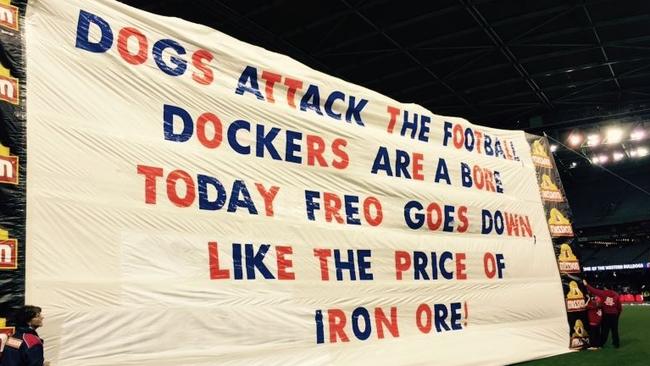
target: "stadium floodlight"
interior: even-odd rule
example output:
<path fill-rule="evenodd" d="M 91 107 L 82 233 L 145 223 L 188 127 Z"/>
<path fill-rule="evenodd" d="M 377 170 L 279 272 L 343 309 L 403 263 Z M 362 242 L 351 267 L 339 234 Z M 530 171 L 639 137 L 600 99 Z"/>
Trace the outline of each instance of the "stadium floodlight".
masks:
<path fill-rule="evenodd" d="M 608 129 L 606 134 L 607 142 L 607 143 L 611 144 L 620 143 L 623 137 L 623 133 L 622 129 L 615 127 Z"/>
<path fill-rule="evenodd" d="M 640 147 L 637 149 L 637 153 L 639 157 L 643 157 L 647 155 L 648 155 L 648 149 L 644 147 Z"/>
<path fill-rule="evenodd" d="M 645 131 L 641 129 L 634 129 L 630 135 L 630 139 L 635 141 L 642 140 L 645 136 Z"/>
<path fill-rule="evenodd" d="M 600 136 L 597 134 L 592 134 L 587 136 L 587 145 L 590 146 L 598 146 L 600 142 Z"/>
<path fill-rule="evenodd" d="M 572 133 L 569 137 L 569 144 L 574 147 L 579 145 L 582 141 L 582 137 L 580 134 L 576 133 Z"/>
<path fill-rule="evenodd" d="M 632 150 L 629 153 L 631 157 L 637 157 L 638 153 L 636 149 Z"/>
<path fill-rule="evenodd" d="M 614 151 L 613 156 L 614 161 L 620 161 L 622 158 L 623 160 L 624 154 L 620 152 L 615 152 Z"/>
<path fill-rule="evenodd" d="M 599 157 L 597 156 L 593 156 L 591 160 L 593 164 L 598 164 L 599 162 Z"/>
<path fill-rule="evenodd" d="M 557 151 L 558 146 L 554 144 L 552 145 L 550 145 L 550 151 L 553 152 Z"/>
<path fill-rule="evenodd" d="M 606 163 L 608 160 L 609 159 L 607 155 L 601 154 L 599 157 L 599 161 L 602 165 L 602 163 Z"/>

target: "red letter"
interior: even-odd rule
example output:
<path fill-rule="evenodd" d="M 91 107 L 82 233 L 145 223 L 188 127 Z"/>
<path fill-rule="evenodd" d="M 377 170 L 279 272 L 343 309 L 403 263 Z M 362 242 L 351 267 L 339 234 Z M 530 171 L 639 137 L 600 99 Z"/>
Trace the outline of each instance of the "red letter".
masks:
<path fill-rule="evenodd" d="M 422 304 L 417 307 L 416 313 L 416 324 L 418 328 L 422 333 L 427 334 L 431 331 L 432 325 L 432 315 L 430 307 L 426 304 Z M 422 322 L 422 312 L 425 316 L 425 320 L 424 325 Z"/>
<path fill-rule="evenodd" d="M 427 208 L 427 216 L 426 214 L 427 224 L 428 228 L 433 231 L 438 230 L 442 223 L 442 212 L 440 206 L 436 203 L 430 203 Z M 435 211 L 436 217 L 436 221 L 433 221 L 433 215 Z"/>
<path fill-rule="evenodd" d="M 301 89 L 303 85 L 302 81 L 294 79 L 289 78 L 285 78 L 284 84 L 288 87 L 287 94 L 287 99 L 288 103 L 291 107 L 296 108 L 295 101 L 295 94 L 297 90 Z"/>
<path fill-rule="evenodd" d="M 387 107 L 387 111 L 390 115 L 390 120 L 387 128 L 387 132 L 389 133 L 393 133 L 394 127 L 396 123 L 398 117 L 400 113 L 400 109 L 394 107 L 388 106 Z"/>
<path fill-rule="evenodd" d="M 402 280 L 402 272 L 408 270 L 411 266 L 411 258 L 409 253 L 404 251 L 395 251 L 395 257 L 396 279 L 398 280 Z"/>
<path fill-rule="evenodd" d="M 399 332 L 397 320 L 397 307 L 390 307 L 390 322 L 386 317 L 386 316 L 381 308 L 375 308 L 375 318 L 377 333 L 379 339 L 384 339 L 384 327 L 385 325 L 393 337 L 399 337 Z"/>
<path fill-rule="evenodd" d="M 329 281 L 328 260 L 331 256 L 331 249 L 314 249 L 314 256 L 319 258 L 320 267 L 321 271 L 321 279 L 324 281 Z"/>
<path fill-rule="evenodd" d="M 266 71 L 262 71 L 261 78 L 265 80 L 265 90 L 266 98 L 269 103 L 274 103 L 275 101 L 273 94 L 274 87 L 275 83 L 281 81 L 281 75 Z"/>
<path fill-rule="evenodd" d="M 520 236 L 519 233 L 519 227 L 517 219 L 517 215 L 509 214 L 511 213 L 504 212 L 505 219 L 507 231 L 508 236 L 512 236 L 514 233 L 514 236 Z"/>
<path fill-rule="evenodd" d="M 150 204 L 156 204 L 156 178 L 162 177 L 163 173 L 163 169 L 162 168 L 146 166 L 142 165 L 137 165 L 137 173 L 145 175 L 145 203 Z"/>
<path fill-rule="evenodd" d="M 493 174 L 488 168 L 484 169 L 486 190 L 490 191 L 495 192 L 495 189 L 493 179 Z"/>
<path fill-rule="evenodd" d="M 327 167 L 328 165 L 322 155 L 325 150 L 325 142 L 321 137 L 313 135 L 307 135 L 306 139 L 307 147 L 307 151 L 308 165 L 313 166 L 315 162 L 313 161 L 317 159 L 319 166 Z"/>
<path fill-rule="evenodd" d="M 330 339 L 331 343 L 337 343 L 337 335 L 341 340 L 343 342 L 349 342 L 349 339 L 345 333 L 344 328 L 346 324 L 346 318 L 345 314 L 342 310 L 336 309 L 328 309 L 328 316 Z"/>
<path fill-rule="evenodd" d="M 209 51 L 201 49 L 195 52 L 192 56 L 192 63 L 199 71 L 203 73 L 203 77 L 199 76 L 197 72 L 193 72 L 192 77 L 193 80 L 200 84 L 207 85 L 211 83 L 214 79 L 213 71 L 209 67 L 207 64 L 213 59 L 213 55 Z"/>
<path fill-rule="evenodd" d="M 483 188 L 485 182 L 483 178 L 483 170 L 478 165 L 474 165 L 473 168 L 473 172 L 474 186 L 479 190 Z"/>
<path fill-rule="evenodd" d="M 383 220 L 383 216 L 382 207 L 380 202 L 377 198 L 370 196 L 365 199 L 363 203 L 364 216 L 366 221 L 372 226 L 376 226 L 380 224 Z M 375 207 L 376 214 L 373 218 L 370 213 L 370 209 L 371 205 Z"/>
<path fill-rule="evenodd" d="M 220 269 L 219 266 L 218 245 L 217 242 L 208 242 L 209 256 L 210 279 L 230 279 L 230 271 L 227 269 Z"/>
<path fill-rule="evenodd" d="M 413 179 L 418 180 L 422 180 L 425 178 L 422 174 L 423 164 L 422 166 L 423 154 L 421 153 L 413 153 L 412 158 L 413 156 Z"/>
<path fill-rule="evenodd" d="M 466 232 L 468 228 L 469 224 L 468 219 L 466 214 L 467 212 L 467 207 L 465 206 L 460 206 L 458 210 L 458 218 L 461 223 L 457 228 L 457 232 L 462 233 Z"/>
<path fill-rule="evenodd" d="M 143 63 L 147 60 L 148 44 L 146 36 L 136 29 L 131 27 L 126 27 L 121 29 L 118 35 L 118 51 L 122 58 L 127 62 L 134 65 L 138 65 Z M 135 37 L 138 43 L 138 52 L 134 55 L 131 54 L 128 49 L 128 40 L 131 36 Z"/>
<path fill-rule="evenodd" d="M 347 141 L 340 138 L 338 138 L 333 141 L 332 146 L 332 151 L 340 160 L 336 161 L 336 160 L 332 162 L 332 166 L 336 168 L 341 170 L 346 168 L 349 164 L 349 155 L 341 148 L 347 146 Z"/>
<path fill-rule="evenodd" d="M 276 186 L 272 186 L 270 190 L 266 191 L 265 187 L 260 183 L 255 183 L 256 187 L 257 187 L 258 191 L 263 198 L 265 203 L 266 216 L 270 217 L 274 217 L 273 202 L 275 197 L 280 188 Z"/>
<path fill-rule="evenodd" d="M 488 278 L 492 278 L 495 276 L 496 272 L 496 262 L 494 257 L 491 253 L 487 252 L 488 253 L 485 253 L 483 261 L 484 261 L 484 270 L 487 277 Z"/>
<path fill-rule="evenodd" d="M 519 216 L 519 220 L 520 226 L 522 230 L 522 236 L 525 236 L 526 234 L 530 237 L 532 237 L 532 231 L 528 216 Z"/>
<path fill-rule="evenodd" d="M 464 134 L 463 129 L 461 125 L 455 124 L 453 128 L 453 140 L 454 146 L 458 149 L 460 149 L 464 144 Z"/>
<path fill-rule="evenodd" d="M 292 254 L 292 247 L 288 246 L 276 246 L 276 253 L 278 269 L 278 280 L 295 280 L 295 273 L 291 272 L 287 272 L 287 269 L 292 269 L 292 260 L 284 256 Z"/>
<path fill-rule="evenodd" d="M 180 170 L 173 170 L 167 177 L 167 193 L 169 200 L 179 207 L 189 207 L 194 201 L 196 193 L 195 190 L 195 185 L 190 175 L 184 171 Z M 186 189 L 184 197 L 181 198 L 178 194 L 176 190 L 176 185 L 178 180 L 181 180 L 185 183 Z"/>
<path fill-rule="evenodd" d="M 207 148 L 217 148 L 222 141 L 222 125 L 220 119 L 215 115 L 211 113 L 207 112 L 200 115 L 197 121 L 197 137 L 201 144 Z M 213 126 L 214 131 L 214 135 L 212 139 L 208 139 L 206 135 L 206 125 L 209 121 Z"/>
<path fill-rule="evenodd" d="M 342 206 L 342 202 L 338 196 L 332 193 L 324 192 L 323 197 L 325 214 L 325 218 L 327 222 L 331 222 L 333 217 L 339 224 L 343 224 L 344 222 L 343 218 L 340 216 L 339 212 Z"/>
<path fill-rule="evenodd" d="M 456 279 L 460 280 L 464 280 L 468 278 L 465 272 L 466 268 L 465 262 L 464 262 L 466 258 L 466 254 L 464 253 L 455 253 L 456 265 Z"/>

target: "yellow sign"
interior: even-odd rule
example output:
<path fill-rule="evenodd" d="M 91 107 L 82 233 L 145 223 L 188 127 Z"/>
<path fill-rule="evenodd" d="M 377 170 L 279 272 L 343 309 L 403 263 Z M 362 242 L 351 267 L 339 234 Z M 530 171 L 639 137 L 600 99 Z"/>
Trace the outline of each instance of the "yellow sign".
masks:
<path fill-rule="evenodd" d="M 548 168 L 553 168 L 551 163 L 550 158 L 545 147 L 542 143 L 543 139 L 539 139 L 534 141 L 531 147 L 531 156 L 533 163 L 537 166 Z"/>
<path fill-rule="evenodd" d="M 551 236 L 555 237 L 568 236 L 574 236 L 571 223 L 557 208 L 551 208 L 548 221 Z"/>
<path fill-rule="evenodd" d="M 564 200 L 560 191 L 557 185 L 555 184 L 550 176 L 546 174 L 543 174 L 541 180 L 540 186 L 540 190 L 541 196 L 544 201 L 559 202 L 563 202 Z"/>
<path fill-rule="evenodd" d="M 18 79 L 12 77 L 8 69 L 7 70 L 4 66 L 0 66 L 0 100 L 8 102 L 15 105 L 19 105 L 19 84 Z"/>
<path fill-rule="evenodd" d="M 19 181 L 19 157 L 10 155 L 10 149 L 0 144 L 0 183 L 5 183 L 17 185 Z"/>
<path fill-rule="evenodd" d="M 574 349 L 583 348 L 585 344 L 585 342 L 588 338 L 588 332 L 585 330 L 583 322 L 579 318 L 574 324 L 573 330 L 575 330 L 571 336 L 571 342 L 570 347 Z"/>
<path fill-rule="evenodd" d="M 568 312 L 583 311 L 586 307 L 586 302 L 583 294 L 580 289 L 578 285 L 574 280 L 569 283 L 569 290 L 566 296 L 566 300 L 567 310 Z"/>
<path fill-rule="evenodd" d="M 560 251 L 558 257 L 558 262 L 559 268 L 561 273 L 580 273 L 580 268 L 579 263 L 577 258 L 572 251 L 571 246 L 567 243 L 565 243 L 560 246 Z"/>
<path fill-rule="evenodd" d="M 16 31 L 19 29 L 19 12 L 17 7 L 11 5 L 11 0 L 0 0 L 0 27 Z"/>
<path fill-rule="evenodd" d="M 0 270 L 16 270 L 18 263 L 18 243 L 16 239 L 9 238 L 8 232 L 4 230 L 0 229 Z"/>

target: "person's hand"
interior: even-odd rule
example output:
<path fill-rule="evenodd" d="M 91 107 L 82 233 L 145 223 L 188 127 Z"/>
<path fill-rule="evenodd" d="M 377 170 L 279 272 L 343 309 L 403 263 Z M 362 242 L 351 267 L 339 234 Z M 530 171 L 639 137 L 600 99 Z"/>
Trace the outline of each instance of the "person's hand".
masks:
<path fill-rule="evenodd" d="M 585 286 L 587 286 L 587 282 L 586 279 L 583 279 L 582 281 Z"/>

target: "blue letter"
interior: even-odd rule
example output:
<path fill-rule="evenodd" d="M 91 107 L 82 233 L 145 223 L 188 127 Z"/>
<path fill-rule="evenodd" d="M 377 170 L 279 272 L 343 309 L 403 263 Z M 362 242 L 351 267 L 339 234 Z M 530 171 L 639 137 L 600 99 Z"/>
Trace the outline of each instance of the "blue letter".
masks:
<path fill-rule="evenodd" d="M 487 210 L 483 209 L 482 212 L 482 234 L 489 234 L 492 230 L 492 217 L 491 213 Z"/>
<path fill-rule="evenodd" d="M 229 126 L 227 134 L 229 144 L 233 150 L 240 154 L 245 155 L 249 155 L 251 150 L 250 146 L 244 146 L 240 144 L 237 140 L 237 133 L 241 128 L 249 132 L 250 132 L 250 123 L 244 120 L 236 120 Z"/>
<path fill-rule="evenodd" d="M 356 337 L 360 340 L 364 340 L 368 339 L 371 334 L 372 329 L 369 312 L 363 307 L 358 307 L 353 311 L 352 316 L 352 325 L 353 331 Z M 362 317 L 365 323 L 365 328 L 362 332 L 359 327 L 359 322 Z"/>
<path fill-rule="evenodd" d="M 177 76 L 181 75 L 186 71 L 187 65 L 186 61 L 173 55 L 170 59 L 171 61 L 176 67 L 171 67 L 166 64 L 162 56 L 165 49 L 170 48 L 176 51 L 177 55 L 183 55 L 187 52 L 180 44 L 173 40 L 169 39 L 161 39 L 154 44 L 153 49 L 153 57 L 160 70 L 171 76 Z"/>
<path fill-rule="evenodd" d="M 302 140 L 302 133 L 294 131 L 288 130 L 286 132 L 286 142 L 285 161 L 295 163 L 301 164 L 302 160 L 301 156 L 296 156 L 295 153 L 301 151 L 301 145 L 296 143 L 295 140 Z"/>
<path fill-rule="evenodd" d="M 461 163 L 461 175 L 462 179 L 461 179 L 463 187 L 472 187 L 471 169 L 470 168 L 466 163 Z"/>
<path fill-rule="evenodd" d="M 199 208 L 203 210 L 218 210 L 222 208 L 225 203 L 226 199 L 226 192 L 221 182 L 216 178 L 200 174 L 196 177 L 198 178 L 199 204 Z M 214 201 L 210 201 L 208 195 L 208 185 L 212 186 L 216 189 L 217 195 L 216 199 Z"/>
<path fill-rule="evenodd" d="M 425 215 L 419 212 L 414 215 L 414 220 L 412 220 L 410 216 L 410 212 L 412 209 L 416 209 L 420 212 L 424 207 L 417 201 L 408 201 L 404 208 L 404 217 L 407 224 L 411 229 L 419 229 L 424 224 L 425 220 Z"/>
<path fill-rule="evenodd" d="M 189 113 L 180 107 L 164 104 L 163 108 L 163 117 L 164 139 L 169 141 L 184 142 L 188 141 L 191 137 L 193 132 L 193 122 Z M 183 128 L 181 134 L 174 134 L 174 116 L 180 117 L 183 123 Z"/>
<path fill-rule="evenodd" d="M 355 105 L 355 97 L 350 95 L 350 99 L 348 105 L 348 109 L 346 112 L 346 121 L 350 123 L 353 117 L 355 121 L 359 126 L 365 126 L 361 118 L 361 112 L 366 105 L 367 105 L 368 101 L 364 99 L 361 99 L 358 104 Z"/>
<path fill-rule="evenodd" d="M 320 198 L 320 192 L 306 190 L 305 193 L 305 197 L 307 214 L 308 220 L 312 221 L 316 221 L 315 220 L 314 210 L 316 210 L 320 209 L 320 204 L 317 202 L 313 202 L 314 198 Z"/>
<path fill-rule="evenodd" d="M 386 147 L 380 146 L 372 167 L 371 174 L 376 174 L 380 170 L 384 170 L 387 176 L 392 176 L 392 170 L 390 164 L 390 159 Z"/>
<path fill-rule="evenodd" d="M 435 180 L 434 178 L 435 183 L 439 183 L 440 180 L 445 180 L 448 185 L 452 184 L 451 183 L 449 175 L 447 166 L 445 161 L 443 158 L 439 158 L 438 164 L 437 166 Z"/>
<path fill-rule="evenodd" d="M 113 40 L 113 34 L 109 24 L 102 18 L 94 14 L 81 10 L 80 10 L 77 28 L 76 43 L 74 47 L 96 53 L 102 53 L 111 48 Z M 96 24 L 101 30 L 101 38 L 99 43 L 92 43 L 89 39 L 89 29 L 90 23 Z"/>
<path fill-rule="evenodd" d="M 320 108 L 320 103 L 319 90 L 317 86 L 310 84 L 308 88 L 305 93 L 301 99 L 300 106 L 300 110 L 303 111 L 310 109 L 314 111 L 320 115 L 322 115 Z"/>
<path fill-rule="evenodd" d="M 452 137 L 452 123 L 445 121 L 444 124 L 443 146 L 447 146 L 449 141 L 449 138 Z"/>
<path fill-rule="evenodd" d="M 252 93 L 256 96 L 258 100 L 264 100 L 263 96 L 259 89 L 259 86 L 257 76 L 257 69 L 251 66 L 247 66 L 242 73 L 239 79 L 237 88 L 236 89 L 236 94 L 242 95 L 246 92 Z M 250 86 L 246 85 L 250 82 Z"/>
<path fill-rule="evenodd" d="M 371 256 L 371 250 L 357 250 L 358 261 L 359 275 L 360 280 L 373 280 L 373 274 L 365 271 L 371 268 L 371 262 L 367 262 L 367 258 Z"/>
<path fill-rule="evenodd" d="M 337 120 L 341 120 L 341 114 L 339 113 L 334 112 L 332 108 L 334 103 L 337 99 L 344 100 L 346 95 L 339 91 L 335 91 L 330 94 L 325 103 L 324 106 L 325 111 L 328 116 Z"/>
<path fill-rule="evenodd" d="M 227 211 L 230 212 L 236 212 L 237 207 L 248 208 L 249 214 L 257 215 L 258 213 L 250 195 L 245 184 L 242 180 L 237 180 L 233 183 L 233 187 Z M 240 192 L 244 199 L 239 199 Z"/>

